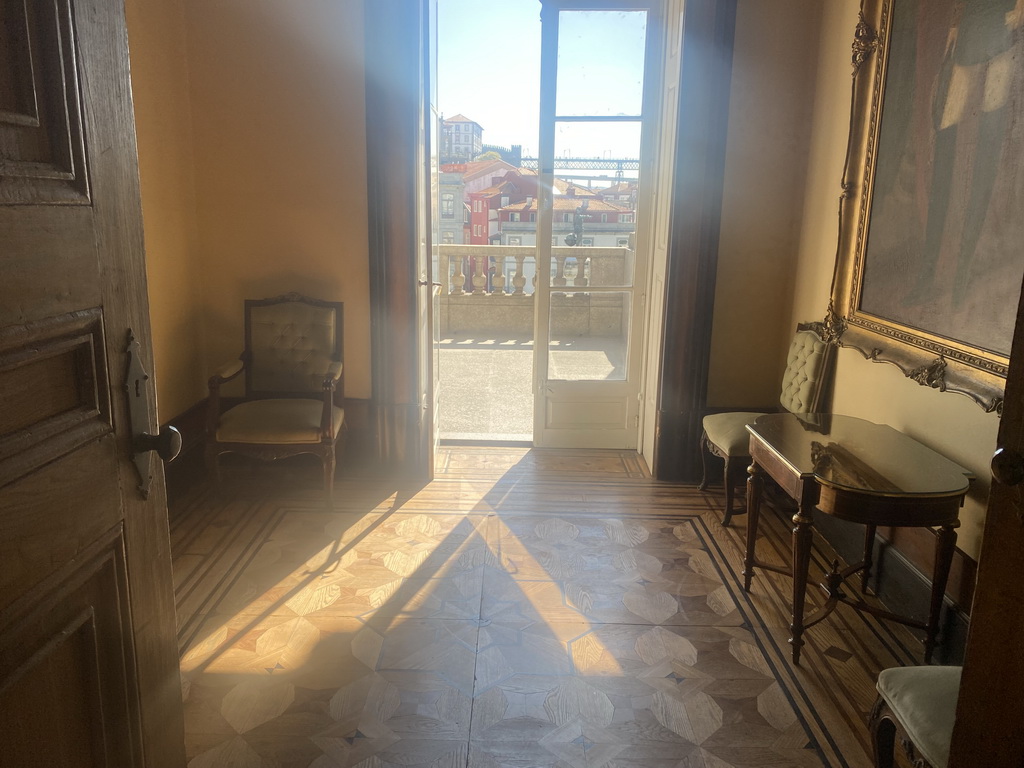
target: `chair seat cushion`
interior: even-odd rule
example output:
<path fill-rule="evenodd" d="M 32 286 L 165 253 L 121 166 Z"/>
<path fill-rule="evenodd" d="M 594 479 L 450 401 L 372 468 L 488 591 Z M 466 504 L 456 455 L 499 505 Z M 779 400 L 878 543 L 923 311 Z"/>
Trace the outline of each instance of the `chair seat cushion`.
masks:
<path fill-rule="evenodd" d="M 729 457 L 740 456 L 749 456 L 749 448 L 750 436 L 745 427 L 764 414 L 756 412 L 728 412 L 708 415 L 703 418 L 703 428 L 708 440 L 722 452 Z"/>
<path fill-rule="evenodd" d="M 251 400 L 228 410 L 221 416 L 216 433 L 217 442 L 226 442 L 256 444 L 300 444 L 321 442 L 320 427 L 324 401 L 309 399 L 282 399 Z M 333 406 L 332 436 L 337 437 L 344 419 L 344 409 Z"/>
<path fill-rule="evenodd" d="M 943 768 L 947 766 L 962 669 L 958 666 L 916 666 L 885 669 L 879 673 L 876 687 L 921 755 L 935 768 Z"/>

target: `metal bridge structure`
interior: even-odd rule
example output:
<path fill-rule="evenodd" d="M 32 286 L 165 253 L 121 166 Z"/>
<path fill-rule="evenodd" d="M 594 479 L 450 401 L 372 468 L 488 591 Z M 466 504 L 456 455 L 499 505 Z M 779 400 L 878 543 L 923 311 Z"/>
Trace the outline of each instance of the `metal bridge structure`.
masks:
<path fill-rule="evenodd" d="M 605 180 L 611 178 L 615 181 L 620 181 L 628 178 L 635 179 L 638 174 L 640 161 L 636 158 L 610 158 L 560 157 L 554 159 L 554 173 L 559 178 L 566 179 Z M 539 158 L 522 158 L 521 167 L 535 170 L 539 170 Z M 613 178 L 607 173 L 601 174 L 589 174 L 565 173 L 565 171 L 613 171 Z"/>

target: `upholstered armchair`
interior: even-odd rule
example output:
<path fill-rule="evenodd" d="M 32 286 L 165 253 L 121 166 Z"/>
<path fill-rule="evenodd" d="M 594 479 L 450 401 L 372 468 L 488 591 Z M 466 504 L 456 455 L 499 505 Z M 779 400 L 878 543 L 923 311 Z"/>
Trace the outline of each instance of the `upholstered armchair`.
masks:
<path fill-rule="evenodd" d="M 869 719 L 875 768 L 895 768 L 894 748 L 897 743 L 901 745 L 910 763 L 917 768 L 947 768 L 961 678 L 962 668 L 958 666 L 915 666 L 883 669 L 878 676 L 876 687 L 879 694 Z"/>
<path fill-rule="evenodd" d="M 219 480 L 219 456 L 230 451 L 266 461 L 305 453 L 318 455 L 323 463 L 324 485 L 328 505 L 332 500 L 336 458 L 336 445 L 344 423 L 343 303 L 316 300 L 295 293 L 272 298 L 245 301 L 245 346 L 240 358 L 224 366 L 210 378 L 205 451 L 207 466 Z M 245 392 L 243 401 L 222 412 L 221 385 L 244 374 Z"/>
<path fill-rule="evenodd" d="M 800 324 L 789 348 L 780 397 L 780 407 L 792 413 L 815 413 L 822 407 L 826 380 L 830 373 L 835 347 L 822 340 L 811 324 Z M 746 427 L 763 414 L 758 412 L 726 412 L 707 415 L 703 420 L 703 432 L 700 440 L 703 474 L 699 489 L 705 490 L 709 482 L 709 454 L 722 458 L 724 463 L 725 509 L 723 525 L 728 526 L 734 513 L 733 506 L 735 488 L 746 476 L 746 470 L 750 463 L 749 448 L 749 434 Z"/>

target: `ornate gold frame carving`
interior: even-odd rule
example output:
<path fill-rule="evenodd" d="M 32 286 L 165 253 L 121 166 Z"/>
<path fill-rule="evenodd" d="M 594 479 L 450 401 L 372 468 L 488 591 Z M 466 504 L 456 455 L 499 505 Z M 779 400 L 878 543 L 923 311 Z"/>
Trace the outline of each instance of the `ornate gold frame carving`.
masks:
<path fill-rule="evenodd" d="M 853 88 L 850 133 L 840 201 L 839 243 L 831 300 L 839 319 L 839 345 L 856 349 L 871 361 L 891 363 L 921 385 L 968 396 L 988 412 L 1001 413 L 1003 392 L 1009 357 L 863 312 L 859 307 L 865 268 L 866 246 L 877 157 L 883 95 L 889 54 L 889 35 L 894 0 L 862 0 L 860 19 L 854 34 L 853 51 Z"/>

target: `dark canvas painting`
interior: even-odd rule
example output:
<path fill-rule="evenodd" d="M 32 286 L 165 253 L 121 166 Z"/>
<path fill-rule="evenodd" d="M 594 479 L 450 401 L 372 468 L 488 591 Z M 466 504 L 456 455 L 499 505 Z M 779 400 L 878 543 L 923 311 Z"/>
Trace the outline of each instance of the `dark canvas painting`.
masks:
<path fill-rule="evenodd" d="M 875 171 L 873 193 L 859 310 L 888 320 L 1008 356 L 1024 267 L 1024 127 L 1019 119 L 1024 78 L 1024 0 L 895 0 Z"/>

